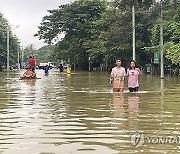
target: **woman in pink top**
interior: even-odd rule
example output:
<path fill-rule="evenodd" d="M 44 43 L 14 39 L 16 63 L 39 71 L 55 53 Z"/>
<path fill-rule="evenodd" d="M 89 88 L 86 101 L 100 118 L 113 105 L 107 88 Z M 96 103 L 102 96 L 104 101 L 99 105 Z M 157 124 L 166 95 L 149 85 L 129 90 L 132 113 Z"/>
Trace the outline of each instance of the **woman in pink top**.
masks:
<path fill-rule="evenodd" d="M 133 59 L 130 63 L 130 66 L 128 70 L 127 69 L 128 83 L 128 88 L 130 92 L 137 92 L 139 88 L 138 78 L 139 74 L 141 74 L 140 70 L 137 68 L 136 69 L 136 64 L 134 60 Z"/>
<path fill-rule="evenodd" d="M 121 61 L 118 57 L 118 59 L 116 59 L 116 67 L 113 68 L 111 72 L 111 77 L 113 85 L 113 92 L 123 92 L 124 88 L 124 78 L 126 74 L 125 69 L 124 67 L 121 67 Z"/>

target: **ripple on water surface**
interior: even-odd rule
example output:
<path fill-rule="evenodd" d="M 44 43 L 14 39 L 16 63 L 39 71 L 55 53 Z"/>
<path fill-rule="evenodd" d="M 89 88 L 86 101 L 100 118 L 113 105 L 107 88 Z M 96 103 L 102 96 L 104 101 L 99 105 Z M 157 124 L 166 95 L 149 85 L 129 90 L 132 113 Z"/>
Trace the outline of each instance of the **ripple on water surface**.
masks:
<path fill-rule="evenodd" d="M 144 76 L 140 78 L 141 87 L 139 93 L 128 93 L 127 88 L 123 94 L 113 93 L 111 87 L 108 82 L 108 78 L 109 74 L 105 73 L 97 73 L 78 72 L 69 76 L 59 74 L 58 70 L 51 70 L 48 77 L 44 76 L 42 70 L 37 70 L 38 77 L 42 79 L 34 80 L 19 80 L 17 72 L 15 79 L 13 74 L 9 74 L 8 79 L 5 74 L 1 74 L 0 91 L 0 143 L 0 153 L 7 154 L 22 154 L 26 153 L 31 154 L 39 153 L 37 154 L 50 153 L 54 154 L 65 153 L 90 153 L 94 154 L 104 153 L 108 154 L 117 153 L 179 153 L 179 143 L 167 144 L 169 143 L 160 144 L 153 142 L 148 144 L 148 139 L 154 137 L 170 136 L 175 137 L 180 134 L 179 116 L 180 112 L 178 108 L 180 100 L 179 93 L 178 79 L 175 78 L 166 84 L 166 79 L 163 85 L 158 79 Z M 144 134 L 144 144 L 138 148 L 132 144 L 131 136 L 136 132 Z"/>

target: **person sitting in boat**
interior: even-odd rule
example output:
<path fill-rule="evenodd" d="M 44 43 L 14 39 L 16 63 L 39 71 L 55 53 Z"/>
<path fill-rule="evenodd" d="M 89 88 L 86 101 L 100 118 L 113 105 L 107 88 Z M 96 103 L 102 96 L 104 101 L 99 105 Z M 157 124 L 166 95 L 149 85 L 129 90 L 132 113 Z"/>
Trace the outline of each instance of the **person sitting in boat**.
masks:
<path fill-rule="evenodd" d="M 30 67 L 27 67 L 25 68 L 26 70 L 21 78 L 32 78 L 32 72 Z"/>

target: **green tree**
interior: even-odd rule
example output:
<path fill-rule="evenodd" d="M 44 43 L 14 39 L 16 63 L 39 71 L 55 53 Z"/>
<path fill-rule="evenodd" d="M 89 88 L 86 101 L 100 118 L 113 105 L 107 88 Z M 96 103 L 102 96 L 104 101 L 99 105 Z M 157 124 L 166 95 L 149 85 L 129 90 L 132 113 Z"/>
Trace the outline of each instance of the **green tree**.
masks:
<path fill-rule="evenodd" d="M 56 61 L 55 56 L 52 56 L 52 52 L 54 51 L 54 45 L 46 45 L 40 48 L 36 51 L 36 57 L 38 60 L 38 62 L 44 62 L 53 61 L 54 63 L 55 59 Z"/>
<path fill-rule="evenodd" d="M 91 41 L 93 41 L 97 38 L 99 33 L 97 29 L 96 28 L 95 21 L 101 18 L 101 14 L 105 11 L 106 7 L 106 1 L 102 0 L 80 0 L 70 4 L 60 6 L 59 9 L 49 11 L 50 15 L 43 18 L 43 22 L 39 28 L 40 29 L 36 35 L 37 37 L 38 35 L 40 39 L 45 39 L 46 42 L 51 43 L 55 41 L 58 37 L 60 33 L 64 32 L 65 34 L 64 41 L 60 41 L 57 45 L 56 49 L 64 44 L 66 44 L 63 49 L 58 48 L 60 49 L 56 50 L 56 52 L 61 52 L 61 54 L 56 54 L 59 55 L 62 59 L 61 55 L 67 55 L 68 53 L 68 60 L 69 58 L 71 64 L 73 63 L 77 63 L 78 67 L 83 68 L 81 69 L 86 69 L 88 64 L 88 59 L 90 55 Z"/>
<path fill-rule="evenodd" d="M 174 64 L 180 66 L 180 43 L 176 43 L 176 44 L 172 42 L 167 42 L 169 43 L 166 43 L 164 48 L 166 52 L 166 58 L 170 60 L 171 60 L 172 64 Z"/>
<path fill-rule="evenodd" d="M 180 5 L 177 6 L 175 10 L 171 3 L 170 3 L 164 7 L 164 15 L 163 24 L 164 30 L 163 37 L 165 46 L 164 47 L 165 54 L 165 58 L 171 61 L 171 64 L 179 65 L 180 63 L 179 59 L 180 49 L 179 50 L 180 34 Z M 160 40 L 159 39 L 159 19 L 155 22 L 154 28 L 153 26 L 152 31 L 151 41 L 152 45 L 158 45 Z M 177 5 L 177 2 L 176 4 Z"/>
<path fill-rule="evenodd" d="M 7 31 L 8 21 L 2 16 L 4 15 L 0 13 L 0 61 L 1 65 L 6 65 L 7 57 Z M 12 33 L 11 29 L 8 31 L 10 31 L 9 40 L 10 44 L 9 45 L 10 60 L 10 64 L 14 64 L 17 63 L 17 53 L 19 49 L 19 46 L 17 37 Z"/>
<path fill-rule="evenodd" d="M 136 58 L 138 62 L 140 65 L 144 65 L 149 60 L 147 55 L 149 54 L 145 53 L 144 52 L 143 48 L 151 43 L 150 42 L 150 30 L 153 24 L 154 18 L 152 21 L 152 14 L 149 10 L 149 9 L 153 3 L 153 1 L 137 1 L 127 0 L 129 1 L 121 0 L 116 0 L 112 2 L 113 9 L 112 7 L 111 13 L 108 18 L 109 26 L 108 30 L 106 31 L 104 36 L 104 40 L 108 40 L 106 42 L 107 55 L 109 56 L 106 56 L 108 62 L 112 64 L 113 60 L 117 57 L 121 57 L 123 60 L 125 65 L 126 64 L 132 59 L 132 5 L 135 5 L 136 15 L 135 14 L 136 22 L 135 21 L 136 28 Z"/>
<path fill-rule="evenodd" d="M 135 5 L 136 15 L 136 58 L 138 63 L 142 66 L 150 61 L 152 53 L 145 52 L 144 47 L 157 46 L 159 43 L 159 20 L 160 4 L 153 0 L 116 0 L 109 2 L 105 0 L 78 0 L 70 4 L 62 5 L 57 9 L 48 11 L 50 14 L 44 17 L 38 32 L 36 35 L 40 39 L 44 39 L 48 44 L 55 43 L 55 49 L 52 55 L 70 62 L 75 67 L 84 69 L 88 69 L 88 63 L 89 57 L 92 64 L 91 66 L 96 67 L 103 63 L 107 64 L 112 67 L 115 57 L 121 57 L 126 65 L 132 58 L 132 5 Z M 163 3 L 165 11 L 166 20 L 165 25 L 165 42 L 174 42 L 170 45 L 176 45 L 179 41 L 179 5 L 178 1 L 173 3 L 169 0 L 165 0 Z M 63 39 L 59 39 L 62 33 L 65 35 Z M 176 10 L 171 8 L 176 4 Z M 173 56 L 167 56 L 168 59 Z"/>

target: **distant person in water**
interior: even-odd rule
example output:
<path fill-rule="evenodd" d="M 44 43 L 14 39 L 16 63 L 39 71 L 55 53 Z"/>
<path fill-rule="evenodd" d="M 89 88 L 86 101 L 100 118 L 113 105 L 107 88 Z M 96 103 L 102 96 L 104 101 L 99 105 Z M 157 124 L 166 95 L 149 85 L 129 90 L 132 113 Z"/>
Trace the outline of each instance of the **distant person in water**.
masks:
<path fill-rule="evenodd" d="M 63 73 L 64 69 L 63 65 L 61 63 L 59 66 L 59 70 L 61 74 Z"/>
<path fill-rule="evenodd" d="M 112 82 L 113 86 L 113 92 L 123 92 L 124 88 L 124 78 L 126 74 L 125 69 L 125 68 L 121 66 L 121 59 L 119 58 L 118 57 L 115 61 L 116 65 L 117 66 L 112 69 L 110 78 Z"/>
<path fill-rule="evenodd" d="M 128 88 L 130 92 L 137 92 L 139 90 L 139 86 L 138 77 L 141 73 L 141 71 L 137 68 L 136 67 L 136 63 L 133 59 L 130 63 L 130 65 L 127 71 L 128 81 Z"/>
<path fill-rule="evenodd" d="M 49 66 L 47 64 L 44 68 L 45 77 L 46 76 L 50 75 L 49 74 Z"/>
<path fill-rule="evenodd" d="M 71 68 L 68 64 L 66 71 L 67 74 L 70 74 L 71 72 Z"/>

